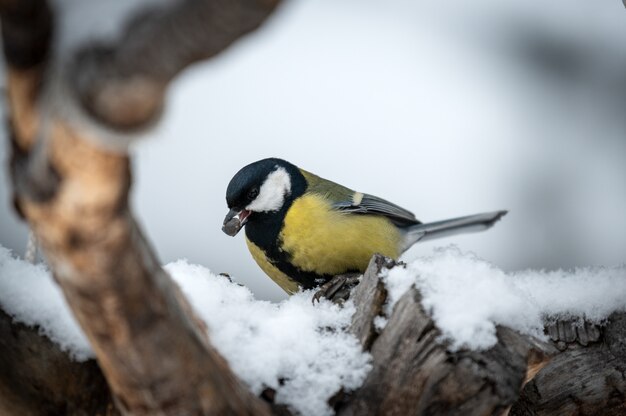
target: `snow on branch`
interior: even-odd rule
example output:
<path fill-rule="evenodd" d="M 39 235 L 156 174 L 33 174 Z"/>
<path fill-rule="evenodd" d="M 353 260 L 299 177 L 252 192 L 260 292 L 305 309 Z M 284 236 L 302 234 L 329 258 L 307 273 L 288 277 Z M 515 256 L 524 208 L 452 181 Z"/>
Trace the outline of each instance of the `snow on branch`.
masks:
<path fill-rule="evenodd" d="M 47 268 L 41 264 L 36 265 L 14 258 L 9 250 L 0 245 L 0 307 L 7 313 L 13 316 L 16 321 L 31 326 L 38 326 L 43 334 L 60 346 L 62 350 L 68 352 L 75 361 L 81 362 L 93 357 L 93 353 L 87 339 L 76 321 L 63 297 L 61 290 L 55 282 Z"/>
<path fill-rule="evenodd" d="M 507 273 L 472 254 L 463 253 L 454 247 L 435 250 L 431 257 L 419 258 L 402 267 L 396 267 L 386 272 L 384 279 L 389 292 L 389 301 L 386 306 L 388 312 L 410 286 L 414 285 L 422 295 L 422 303 L 442 332 L 445 339 L 451 342 L 450 349 L 486 349 L 496 344 L 496 325 L 506 326 L 524 334 L 547 340 L 544 330 L 544 326 L 557 320 L 572 320 L 583 326 L 584 321 L 600 324 L 613 312 L 626 311 L 626 267 L 605 267 L 579 268 L 571 271 L 559 270 L 555 271 L 529 270 L 511 273 Z"/>
<path fill-rule="evenodd" d="M 430 341 L 444 346 L 442 351 L 463 351 L 470 356 L 494 347 L 498 341 L 514 345 L 520 337 L 502 328 L 506 326 L 524 334 L 546 340 L 543 330 L 545 319 L 582 317 L 600 323 L 613 312 L 623 310 L 626 287 L 623 268 L 580 269 L 570 272 L 530 271 L 508 274 L 482 260 L 453 248 L 437 250 L 432 256 L 415 260 L 407 265 L 383 268 L 381 273 L 387 295 L 380 311 L 357 311 L 351 300 L 343 308 L 326 301 L 313 306 L 310 292 L 299 293 L 278 304 L 255 299 L 249 290 L 226 277 L 212 274 L 208 269 L 181 260 L 167 265 L 165 269 L 179 285 L 198 315 L 206 323 L 212 342 L 237 376 L 258 396 L 267 388 L 276 392 L 274 402 L 286 405 L 300 415 L 330 415 L 334 412 L 327 402 L 340 391 L 346 393 L 360 389 L 372 368 L 372 355 L 362 350 L 369 347 L 355 325 L 358 316 L 376 316 L 386 322 L 372 330 L 377 333 L 396 332 L 399 324 L 407 324 L 424 334 L 429 333 L 428 321 L 419 321 L 418 316 L 398 321 L 399 308 L 406 311 L 409 291 L 417 289 L 422 307 L 431 314 L 440 332 Z M 13 258 L 8 250 L 0 248 L 0 307 L 20 322 L 41 327 L 44 334 L 80 360 L 93 356 L 84 336 L 71 315 L 58 288 L 45 268 Z M 354 302 L 364 309 L 377 303 L 355 298 Z M 378 335 L 377 344 L 389 342 L 388 335 Z M 357 286 L 357 297 L 369 289 Z M 394 321 L 388 332 L 385 324 L 388 319 Z M 372 354 L 380 354 L 382 350 L 375 345 Z M 376 285 L 376 276 L 366 283 Z M 487 351 L 487 356 L 502 354 Z"/>
<path fill-rule="evenodd" d="M 233 282 L 223 276 L 216 276 L 204 267 L 180 261 L 166 265 L 165 269 L 179 285 L 198 314 L 207 324 L 212 343 L 225 358 L 236 375 L 257 395 L 268 387 L 276 391 L 275 402 L 287 405 L 302 415 L 331 415 L 328 399 L 343 388 L 348 391 L 358 388 L 371 368 L 369 354 L 363 352 L 357 340 L 346 331 L 354 311 L 353 305 L 342 308 L 328 301 L 313 306 L 310 293 L 300 293 L 279 304 L 256 300 L 248 289 Z M 94 357 L 85 337 L 70 312 L 61 292 L 48 271 L 41 265 L 36 266 L 12 257 L 8 250 L 0 247 L 0 307 L 15 317 L 16 321 L 41 327 L 46 335 L 79 361 Z"/>

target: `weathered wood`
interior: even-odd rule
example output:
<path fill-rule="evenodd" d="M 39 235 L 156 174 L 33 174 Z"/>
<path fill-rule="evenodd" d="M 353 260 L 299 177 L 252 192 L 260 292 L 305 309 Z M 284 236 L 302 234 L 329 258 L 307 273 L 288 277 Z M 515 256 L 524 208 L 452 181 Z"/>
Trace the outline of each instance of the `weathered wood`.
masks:
<path fill-rule="evenodd" d="M 350 329 L 373 355 L 374 367 L 361 389 L 341 401 L 338 414 L 417 414 L 421 415 L 458 414 L 507 414 L 519 416 L 586 415 L 621 415 L 626 413 L 626 313 L 614 313 L 603 327 L 586 322 L 582 325 L 576 320 L 560 320 L 546 325 L 546 332 L 551 338 L 553 347 L 502 327 L 497 328 L 498 344 L 486 352 L 460 351 L 451 354 L 439 341 L 440 333 L 420 306 L 420 294 L 413 288 L 398 301 L 386 327 L 378 335 L 373 323 L 377 316 L 382 316 L 386 297 L 385 288 L 378 277 L 383 268 L 398 267 L 386 258 L 374 257 L 360 284 L 354 291 L 352 297 L 357 309 Z"/>
<path fill-rule="evenodd" d="M 562 335 L 570 339 L 568 344 L 559 346 L 564 350 L 559 354 L 526 385 L 519 399 L 512 408 L 510 416 L 589 415 L 617 416 L 626 414 L 626 313 L 614 313 L 609 318 L 607 324 L 598 331 L 597 326 L 585 324 L 585 333 L 592 333 L 585 336 L 586 346 L 572 338 L 571 331 L 566 330 L 568 322 L 560 323 Z M 555 343 L 562 343 L 561 338 L 556 339 Z"/>
<path fill-rule="evenodd" d="M 583 346 L 587 346 L 590 343 L 597 342 L 600 337 L 600 326 L 589 322 L 585 322 L 581 325 L 577 320 L 568 319 L 568 320 L 559 319 L 552 322 L 548 322 L 545 327 L 546 333 L 559 349 L 562 350 L 566 349 L 568 344 L 575 342 Z"/>
<path fill-rule="evenodd" d="M 353 316 L 349 332 L 353 334 L 359 341 L 365 350 L 369 350 L 377 334 L 374 321 L 378 317 L 383 317 L 383 307 L 387 297 L 387 293 L 383 283 L 379 277 L 380 272 L 385 268 L 392 268 L 396 263 L 383 256 L 376 255 L 372 257 L 368 266 L 360 282 L 353 291 L 350 296 L 357 308 L 357 313 Z"/>
<path fill-rule="evenodd" d="M 498 344 L 486 351 L 448 351 L 446 343 L 440 341 L 440 333 L 422 307 L 420 294 L 412 287 L 396 304 L 385 327 L 372 344 L 373 368 L 361 388 L 353 394 L 339 410 L 339 415 L 472 415 L 505 414 L 518 397 L 521 388 L 528 378 L 547 362 L 556 349 L 506 328 L 497 328 Z M 365 285 L 363 291 L 371 294 L 377 292 L 373 287 L 378 287 L 378 273 L 383 265 L 388 268 L 391 261 L 378 258 L 370 263 L 371 269 L 365 274 L 361 284 Z M 357 312 L 353 321 L 361 333 L 371 333 L 372 327 L 363 332 L 361 311 L 371 319 L 372 309 L 370 305 L 362 307 L 358 302 L 360 298 L 355 298 Z"/>
<path fill-rule="evenodd" d="M 112 397 L 106 382 L 96 362 L 92 360 L 80 363 L 74 361 L 54 343 L 44 336 L 40 335 L 38 329 L 14 322 L 10 316 L 0 310 L 0 414 L 7 416 L 50 415 L 84 416 L 91 415 L 114 415 L 118 414 L 113 405 Z"/>

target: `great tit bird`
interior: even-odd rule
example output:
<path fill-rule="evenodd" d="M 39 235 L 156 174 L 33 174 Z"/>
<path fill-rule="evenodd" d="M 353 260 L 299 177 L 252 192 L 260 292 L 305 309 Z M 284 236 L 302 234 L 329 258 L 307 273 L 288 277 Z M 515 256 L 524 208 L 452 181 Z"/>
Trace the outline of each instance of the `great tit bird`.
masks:
<path fill-rule="evenodd" d="M 289 294 L 297 292 L 299 288 L 308 289 L 318 287 L 336 275 L 354 272 L 363 273 L 374 253 L 378 253 L 396 259 L 406 250 L 419 241 L 489 228 L 508 211 L 499 211 L 423 224 L 409 211 L 379 197 L 355 191 L 310 173 L 282 159 L 268 158 L 249 164 L 237 172 L 227 187 L 226 202 L 230 210 L 225 218 L 222 230 L 233 237 L 245 226 L 247 245 L 254 259 L 264 272 Z"/>

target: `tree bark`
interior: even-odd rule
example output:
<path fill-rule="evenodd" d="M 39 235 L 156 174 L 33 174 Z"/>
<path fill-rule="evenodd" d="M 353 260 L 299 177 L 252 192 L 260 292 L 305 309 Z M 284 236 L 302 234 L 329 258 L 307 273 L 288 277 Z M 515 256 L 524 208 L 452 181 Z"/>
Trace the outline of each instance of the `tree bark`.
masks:
<path fill-rule="evenodd" d="M 567 336 L 568 342 L 562 341 L 559 337 L 556 341 L 563 350 L 524 388 L 519 399 L 512 408 L 511 416 L 583 415 L 595 415 L 614 416 L 626 414 L 626 313 L 621 312 L 610 315 L 606 325 L 599 330 L 598 336 L 591 339 L 585 335 L 583 339 Z M 566 322 L 560 326 L 565 328 L 572 323 Z M 571 331 L 565 330 L 563 335 L 571 334 Z"/>
<path fill-rule="evenodd" d="M 380 334 L 376 334 L 374 319 L 378 316 L 383 316 L 383 305 L 386 299 L 386 292 L 379 276 L 382 268 L 403 267 L 381 256 L 375 256 L 354 293 L 357 310 L 351 329 L 366 348 L 370 343 L 374 366 L 361 388 L 345 401 L 339 410 L 339 415 L 359 415 L 363 414 L 382 415 L 504 415 L 516 400 L 523 384 L 541 368 L 557 350 L 549 345 L 501 327 L 497 329 L 498 344 L 486 351 L 448 351 L 446 343 L 440 341 L 440 332 L 421 306 L 421 296 L 415 288 L 410 289 L 397 303 Z"/>
<path fill-rule="evenodd" d="M 101 415 L 111 416 L 119 414 L 114 407 L 110 391 L 97 363 L 93 360 L 80 363 L 74 361 L 53 342 L 38 333 L 38 329 L 14 322 L 10 316 L 0 310 L 0 415 L 70 415 L 74 416 Z"/>
<path fill-rule="evenodd" d="M 384 328 L 379 334 L 374 325 L 376 317 L 384 317 L 385 287 L 379 276 L 383 268 L 404 267 L 381 256 L 375 256 L 352 295 L 356 310 L 350 330 L 373 355 L 374 367 L 361 388 L 338 403 L 338 415 L 370 414 L 375 415 L 441 415 L 506 414 L 518 416 L 581 415 L 622 415 L 626 413 L 626 313 L 612 313 L 604 326 L 561 320 L 546 326 L 546 333 L 551 339 L 548 343 L 535 340 L 503 327 L 497 327 L 498 344 L 485 352 L 469 351 L 448 352 L 446 343 L 439 343 L 439 331 L 420 305 L 420 294 L 413 288 L 398 301 Z"/>

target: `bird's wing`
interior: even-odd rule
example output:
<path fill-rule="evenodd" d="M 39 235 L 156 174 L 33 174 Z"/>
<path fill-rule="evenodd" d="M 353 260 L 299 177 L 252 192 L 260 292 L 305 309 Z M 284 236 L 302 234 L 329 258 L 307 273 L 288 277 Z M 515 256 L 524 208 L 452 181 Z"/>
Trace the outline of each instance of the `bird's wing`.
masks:
<path fill-rule="evenodd" d="M 413 213 L 399 206 L 381 198 L 368 194 L 357 192 L 328 180 L 321 178 L 306 171 L 301 170 L 307 182 L 307 192 L 312 192 L 322 195 L 332 203 L 333 208 L 348 213 L 382 215 L 387 217 L 399 226 L 407 226 L 421 223 L 415 217 Z"/>
<path fill-rule="evenodd" d="M 335 202 L 334 207 L 339 210 L 353 213 L 368 214 L 376 214 L 386 216 L 399 226 L 404 226 L 420 224 L 413 213 L 399 206 L 381 198 L 369 194 L 357 193 L 353 194 L 352 201 L 347 201 Z"/>

